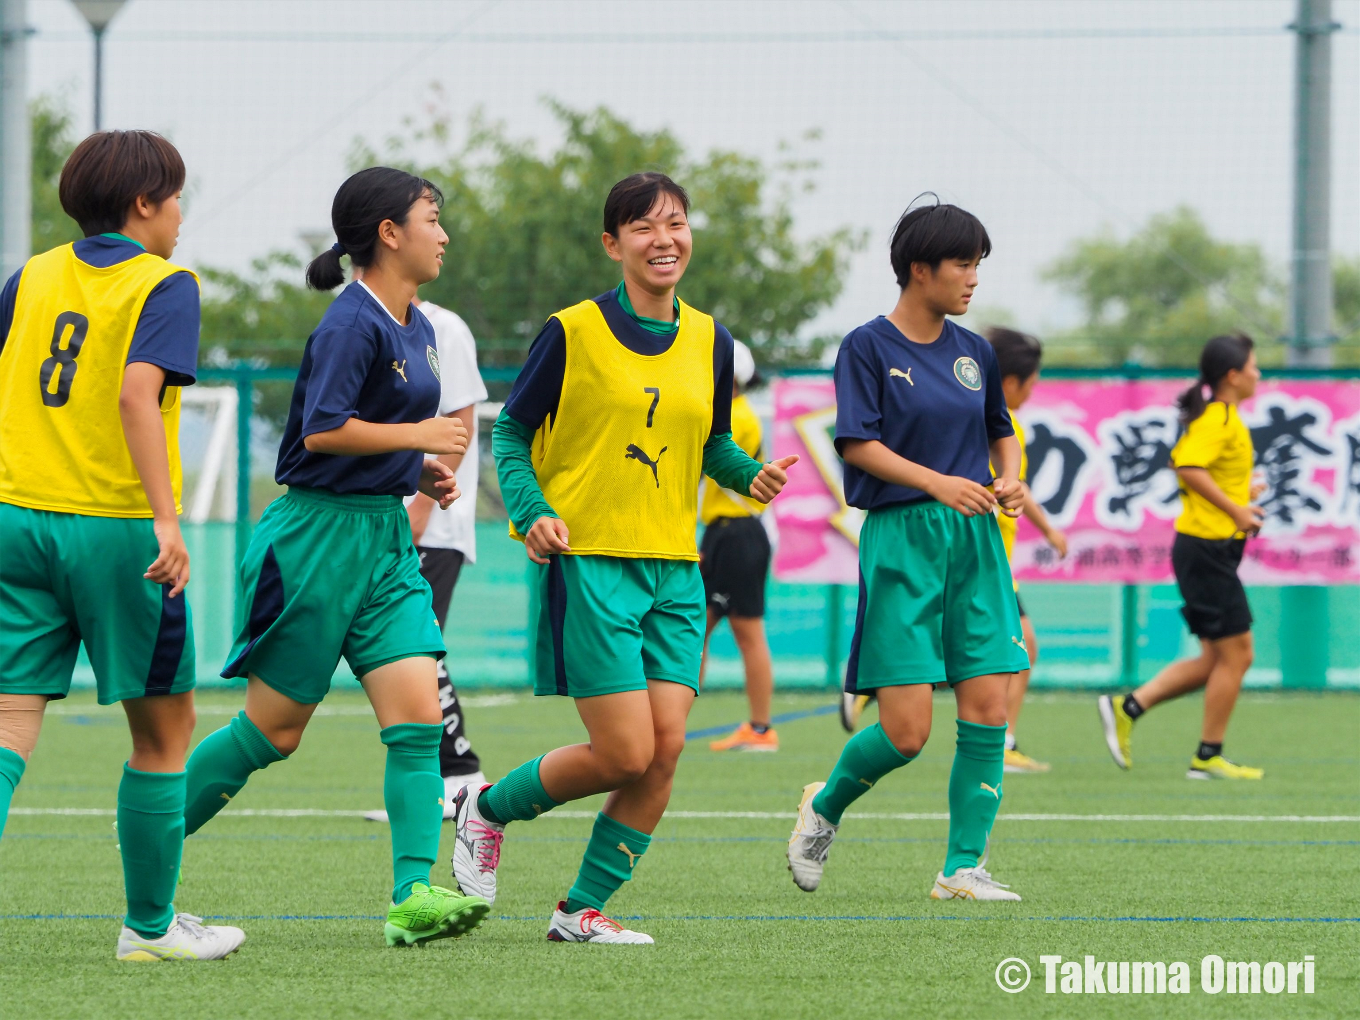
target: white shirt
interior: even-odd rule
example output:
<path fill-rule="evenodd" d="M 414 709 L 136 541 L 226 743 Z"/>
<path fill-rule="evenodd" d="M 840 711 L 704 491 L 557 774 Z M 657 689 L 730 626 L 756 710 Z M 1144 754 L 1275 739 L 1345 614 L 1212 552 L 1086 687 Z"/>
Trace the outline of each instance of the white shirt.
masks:
<path fill-rule="evenodd" d="M 488 394 L 478 369 L 475 341 L 467 325 L 457 314 L 429 302 L 423 302 L 416 307 L 429 319 L 434 329 L 441 387 L 439 414 L 445 415 L 485 400 Z M 475 517 L 479 461 L 478 429 L 475 415 L 467 451 L 456 472 L 456 479 L 461 495 L 447 510 L 432 508 L 428 523 L 419 543 L 423 547 L 461 550 L 469 564 L 475 561 Z"/>

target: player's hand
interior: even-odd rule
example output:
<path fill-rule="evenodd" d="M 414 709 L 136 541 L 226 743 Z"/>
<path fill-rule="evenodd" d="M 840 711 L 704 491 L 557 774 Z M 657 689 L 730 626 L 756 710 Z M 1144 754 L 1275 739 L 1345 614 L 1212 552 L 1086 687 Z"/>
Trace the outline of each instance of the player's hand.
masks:
<path fill-rule="evenodd" d="M 161 585 L 168 584 L 173 585 L 168 597 L 173 598 L 179 595 L 188 583 L 190 575 L 189 555 L 177 519 L 155 519 L 153 523 L 153 530 L 158 542 L 159 554 L 144 574 L 144 578 Z"/>
<path fill-rule="evenodd" d="M 422 464 L 421 476 L 418 485 L 418 491 L 437 501 L 440 509 L 447 509 L 461 494 L 457 486 L 454 470 L 435 458 L 425 458 Z"/>
<path fill-rule="evenodd" d="M 997 504 L 997 498 L 989 488 L 971 480 L 958 476 L 938 475 L 926 492 L 938 501 L 966 517 L 990 513 Z"/>
<path fill-rule="evenodd" d="M 1021 514 L 1026 496 L 1025 485 L 1017 480 L 1004 477 L 998 477 L 993 480 L 992 491 L 1003 514 L 1011 519 L 1018 518 Z"/>
<path fill-rule="evenodd" d="M 1253 503 L 1268 490 L 1269 486 L 1267 482 L 1263 480 L 1254 480 L 1251 484 L 1249 492 L 1249 498 Z"/>
<path fill-rule="evenodd" d="M 560 518 L 543 515 L 533 524 L 525 536 L 525 543 L 527 554 L 532 561 L 539 564 L 548 564 L 550 555 L 570 551 L 568 527 Z"/>
<path fill-rule="evenodd" d="M 1234 523 L 1238 531 L 1250 536 L 1258 534 L 1264 522 L 1265 516 L 1264 510 L 1257 505 L 1235 507 L 1231 514 Z"/>
<path fill-rule="evenodd" d="M 798 462 L 798 455 L 791 455 L 765 464 L 751 484 L 749 490 L 751 497 L 767 505 L 779 493 L 787 482 L 787 468 Z"/>
<path fill-rule="evenodd" d="M 1064 559 L 1068 553 L 1068 540 L 1066 535 L 1062 530 L 1050 527 L 1045 534 L 1045 538 L 1048 543 L 1058 554 L 1060 559 Z"/>
<path fill-rule="evenodd" d="M 416 427 L 418 438 L 414 448 L 424 452 L 440 455 L 465 453 L 468 445 L 469 435 L 467 430 L 458 418 L 451 416 L 439 416 L 419 422 Z"/>

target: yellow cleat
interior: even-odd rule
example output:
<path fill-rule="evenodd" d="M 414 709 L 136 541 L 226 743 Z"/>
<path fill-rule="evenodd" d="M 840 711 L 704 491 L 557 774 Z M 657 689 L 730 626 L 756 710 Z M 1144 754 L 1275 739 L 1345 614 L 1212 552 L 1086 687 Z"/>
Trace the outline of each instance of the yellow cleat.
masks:
<path fill-rule="evenodd" d="M 1264 778 L 1264 768 L 1244 766 L 1234 763 L 1219 754 L 1206 760 L 1193 756 L 1187 775 L 1188 779 L 1206 780 L 1211 779 L 1251 780 L 1259 780 Z"/>
<path fill-rule="evenodd" d="M 776 731 L 771 727 L 763 733 L 757 733 L 749 722 L 744 722 L 728 737 L 710 743 L 710 749 L 714 751 L 732 751 L 774 752 L 779 750 L 779 741 Z"/>
<path fill-rule="evenodd" d="M 1123 769 L 1130 769 L 1132 764 L 1131 751 L 1131 733 L 1134 721 L 1123 709 L 1123 696 L 1102 695 L 1098 700 L 1098 710 L 1108 749 L 1116 765 Z"/>
<path fill-rule="evenodd" d="M 841 696 L 840 717 L 841 725 L 846 732 L 854 733 L 858 727 L 859 721 L 863 711 L 871 699 L 871 695 L 843 692 Z"/>
<path fill-rule="evenodd" d="M 1011 773 L 1045 773 L 1050 771 L 1051 766 L 1047 763 L 1039 761 L 1016 749 L 1009 749 L 1004 752 L 1004 772 Z"/>

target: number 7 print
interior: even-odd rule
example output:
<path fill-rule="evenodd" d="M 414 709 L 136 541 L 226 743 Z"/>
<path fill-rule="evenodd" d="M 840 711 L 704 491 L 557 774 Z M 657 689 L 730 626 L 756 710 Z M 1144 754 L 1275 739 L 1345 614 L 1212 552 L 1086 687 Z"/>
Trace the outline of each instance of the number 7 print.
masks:
<path fill-rule="evenodd" d="M 650 429 L 653 425 L 654 414 L 659 402 L 660 392 L 659 387 L 644 387 L 644 392 L 654 395 L 648 410 L 647 415 L 646 427 Z"/>

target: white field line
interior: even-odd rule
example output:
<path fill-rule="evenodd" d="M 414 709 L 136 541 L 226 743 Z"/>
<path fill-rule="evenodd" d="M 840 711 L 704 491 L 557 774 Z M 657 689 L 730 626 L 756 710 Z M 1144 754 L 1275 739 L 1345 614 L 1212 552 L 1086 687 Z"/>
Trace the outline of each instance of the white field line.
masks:
<path fill-rule="evenodd" d="M 1359 823 L 1360 815 L 1234 815 L 1212 814 L 1003 814 L 996 820 L 1018 822 L 1072 822 L 1273 823 L 1296 824 L 1323 823 Z M 290 809 L 227 809 L 220 813 L 225 816 L 283 818 L 319 817 L 340 818 L 364 817 L 365 811 L 356 810 L 294 808 Z M 667 811 L 666 817 L 677 819 L 746 819 L 791 820 L 797 816 L 792 812 L 727 811 L 681 811 Z M 8 814 L 16 816 L 115 816 L 117 810 L 106 808 L 46 808 L 12 807 Z M 846 817 L 855 819 L 897 821 L 948 821 L 948 813 L 863 813 L 847 812 Z M 594 819 L 597 812 L 574 810 L 555 810 L 540 817 L 564 819 Z"/>

